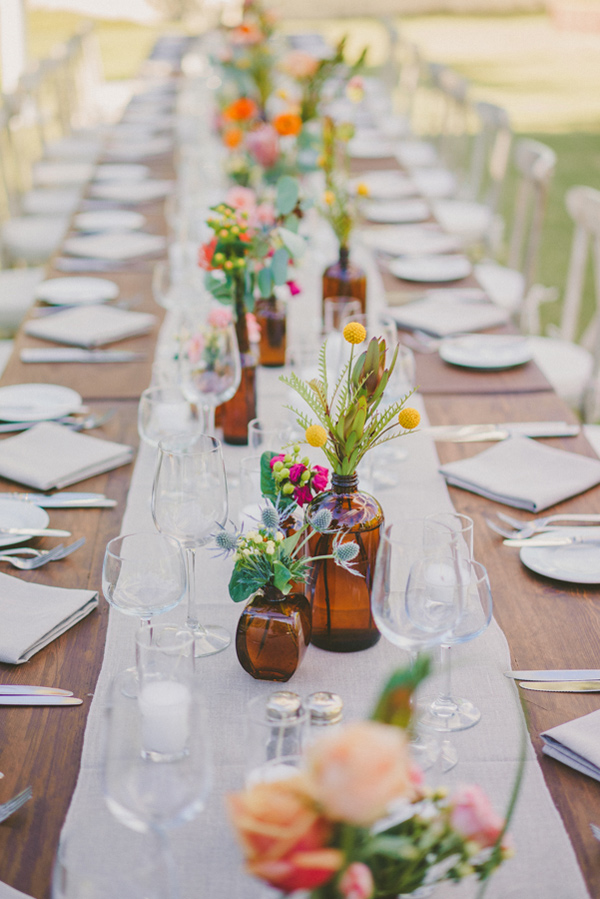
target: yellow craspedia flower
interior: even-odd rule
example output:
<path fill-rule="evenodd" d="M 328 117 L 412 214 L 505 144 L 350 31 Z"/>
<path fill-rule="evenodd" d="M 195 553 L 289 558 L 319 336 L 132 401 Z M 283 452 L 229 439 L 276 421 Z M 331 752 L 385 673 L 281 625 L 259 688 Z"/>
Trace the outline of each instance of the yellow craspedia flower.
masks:
<path fill-rule="evenodd" d="M 335 201 L 335 196 L 334 192 L 330 190 L 326 190 L 323 195 L 323 200 L 326 205 L 331 206 Z"/>
<path fill-rule="evenodd" d="M 356 192 L 358 196 L 365 197 L 369 196 L 369 190 L 368 185 L 364 182 L 359 182 L 356 186 Z"/>
<path fill-rule="evenodd" d="M 420 422 L 420 413 L 414 407 L 406 407 L 399 412 L 398 419 L 400 426 L 407 430 L 411 430 L 417 427 Z"/>
<path fill-rule="evenodd" d="M 361 324 L 357 322 L 350 322 L 343 328 L 343 337 L 348 343 L 355 344 L 359 344 L 363 342 L 367 335 L 365 327 Z"/>
<path fill-rule="evenodd" d="M 328 434 L 325 428 L 320 425 L 310 425 L 305 432 L 305 437 L 308 444 L 318 448 L 323 447 L 326 443 L 328 438 Z"/>

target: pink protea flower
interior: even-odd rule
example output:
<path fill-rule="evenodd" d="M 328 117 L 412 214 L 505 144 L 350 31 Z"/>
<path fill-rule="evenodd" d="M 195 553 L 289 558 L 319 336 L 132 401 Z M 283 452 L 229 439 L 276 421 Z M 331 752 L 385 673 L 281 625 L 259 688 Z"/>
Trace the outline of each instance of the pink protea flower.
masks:
<path fill-rule="evenodd" d="M 371 899 L 375 886 L 371 871 L 368 866 L 361 862 L 354 862 L 347 868 L 339 882 L 339 888 L 342 896 L 346 899 Z"/>
<path fill-rule="evenodd" d="M 207 319 L 207 323 L 212 327 L 218 329 L 225 328 L 234 321 L 231 309 L 223 306 L 215 306 L 211 311 Z"/>
<path fill-rule="evenodd" d="M 275 128 L 270 124 L 263 124 L 248 132 L 246 136 L 246 146 L 248 151 L 254 160 L 260 165 L 266 168 L 272 167 L 278 159 L 279 153 L 279 137 Z"/>

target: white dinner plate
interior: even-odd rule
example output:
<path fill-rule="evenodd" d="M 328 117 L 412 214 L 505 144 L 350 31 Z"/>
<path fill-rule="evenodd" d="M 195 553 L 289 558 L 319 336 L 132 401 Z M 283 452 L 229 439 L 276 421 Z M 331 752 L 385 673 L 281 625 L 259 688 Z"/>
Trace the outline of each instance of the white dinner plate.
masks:
<path fill-rule="evenodd" d="M 156 201 L 165 197 L 172 191 L 173 182 L 165 179 L 145 179 L 137 181 L 109 181 L 94 183 L 90 189 L 90 197 L 132 204 Z"/>
<path fill-rule="evenodd" d="M 363 185 L 367 188 L 369 197 L 373 199 L 394 200 L 417 195 L 418 191 L 412 180 L 397 170 L 379 170 L 365 173 L 352 179 L 351 184 L 352 189 L 356 191 L 359 185 Z"/>
<path fill-rule="evenodd" d="M 75 228 L 82 231 L 89 232 L 128 231 L 140 229 L 146 222 L 145 216 L 132 210 L 106 209 L 81 213 L 75 216 L 73 222 Z"/>
<path fill-rule="evenodd" d="M 42 508 L 32 503 L 24 501 L 0 498 L 0 528 L 7 527 L 41 529 L 46 528 L 49 522 L 49 514 Z M 0 535 L 0 547 L 24 542 L 32 538 L 26 536 Z"/>
<path fill-rule="evenodd" d="M 412 256 L 433 255 L 452 252 L 456 252 L 460 247 L 458 239 L 453 235 L 447 234 L 439 229 L 422 226 L 401 225 L 381 229 L 363 230 L 362 237 L 367 246 L 393 256 Z"/>
<path fill-rule="evenodd" d="M 103 259 L 118 260 L 131 259 L 163 251 L 166 245 L 166 239 L 162 236 L 133 231 L 119 232 L 114 231 L 100 234 L 88 234 L 69 238 L 64 241 L 63 250 L 70 255 Z"/>
<path fill-rule="evenodd" d="M 502 370 L 522 365 L 531 360 L 533 353 L 529 342 L 526 337 L 514 335 L 469 334 L 445 339 L 440 346 L 439 355 L 446 362 L 462 367 L 490 370 Z"/>
<path fill-rule="evenodd" d="M 0 419 L 9 422 L 19 422 L 52 420 L 71 413 L 82 406 L 82 398 L 76 391 L 59 385 L 28 383 L 8 386 L 0 388 Z"/>
<path fill-rule="evenodd" d="M 583 584 L 600 584 L 600 527 L 585 526 L 581 527 L 558 528 L 544 533 L 550 535 L 582 536 L 594 539 L 598 539 L 599 543 L 583 543 L 564 546 L 544 547 L 527 546 L 520 549 L 520 559 L 527 568 L 546 577 L 565 582 Z"/>
<path fill-rule="evenodd" d="M 426 283 L 431 282 L 443 282 L 463 279 L 471 273 L 472 269 L 471 263 L 464 255 L 439 255 L 407 257 L 393 260 L 389 263 L 389 269 L 396 277 L 406 280 Z"/>
<path fill-rule="evenodd" d="M 374 201 L 366 203 L 362 211 L 365 218 L 370 221 L 383 224 L 422 222 L 427 220 L 430 216 L 430 211 L 427 203 L 419 199 L 413 200 Z"/>
<path fill-rule="evenodd" d="M 116 298 L 119 293 L 119 288 L 116 282 L 107 279 L 83 276 L 75 276 L 49 279 L 39 284 L 35 293 L 35 298 L 51 305 L 91 305 L 106 302 Z"/>
<path fill-rule="evenodd" d="M 373 132 L 373 136 L 360 134 L 350 140 L 348 144 L 348 153 L 351 158 L 364 159 L 377 159 L 390 157 L 394 157 L 395 142 L 385 137 L 380 133 Z"/>
<path fill-rule="evenodd" d="M 173 140 L 169 137 L 153 137 L 149 140 L 137 139 L 139 140 L 121 141 L 115 142 L 108 147 L 105 152 L 107 157 L 114 159 L 132 160 L 137 159 L 165 154 L 171 150 L 173 146 Z"/>
<path fill-rule="evenodd" d="M 94 176 L 94 181 L 140 181 L 146 178 L 150 174 L 150 169 L 147 165 L 131 163 L 131 164 L 106 163 L 100 165 L 95 169 Z"/>

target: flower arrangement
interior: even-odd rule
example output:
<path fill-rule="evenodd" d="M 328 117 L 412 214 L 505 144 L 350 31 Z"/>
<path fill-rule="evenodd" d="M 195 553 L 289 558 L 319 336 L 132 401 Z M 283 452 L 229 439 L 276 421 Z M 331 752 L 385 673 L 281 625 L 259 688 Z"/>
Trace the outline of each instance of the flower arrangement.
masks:
<path fill-rule="evenodd" d="M 261 113 L 264 113 L 267 101 L 273 89 L 273 74 L 276 58 L 270 38 L 273 36 L 277 19 L 276 15 L 256 0 L 243 6 L 243 18 L 241 23 L 226 32 L 227 52 L 221 57 L 221 64 L 224 69 L 246 94 L 254 96 L 260 107 Z"/>
<path fill-rule="evenodd" d="M 384 338 L 372 338 L 367 347 L 355 360 L 354 348 L 366 340 L 366 328 L 356 321 L 346 325 L 343 331 L 344 340 L 351 345 L 349 361 L 345 364 L 331 392 L 327 370 L 327 341 L 323 344 L 319 357 L 319 375 L 307 383 L 300 379 L 295 373 L 279 378 L 300 395 L 317 420 L 316 424 L 305 412 L 289 407 L 295 414 L 299 425 L 304 429 L 306 442 L 311 446 L 321 448 L 335 473 L 341 475 L 353 474 L 359 462 L 370 449 L 415 429 L 420 422 L 419 412 L 414 408 L 404 406 L 410 394 L 380 411 L 386 386 L 395 366 L 398 350 L 396 349 L 386 369 L 387 348 Z"/>
<path fill-rule="evenodd" d="M 506 833 L 519 789 L 523 765 L 521 760 L 505 820 L 496 813 L 479 785 L 463 786 L 450 795 L 444 789 L 428 790 L 421 772 L 410 760 L 406 731 L 375 714 L 371 720 L 352 723 L 314 742 L 305 753 L 305 765 L 294 777 L 257 783 L 227 798 L 230 817 L 244 852 L 247 872 L 289 895 L 296 890 L 307 890 L 313 899 L 391 899 L 443 881 L 458 882 L 471 875 L 484 882 L 512 852 Z M 394 673 L 382 695 L 383 705 L 395 707 L 397 694 L 404 709 L 411 690 L 428 669 L 424 666 L 419 673 L 410 669 Z"/>
<path fill-rule="evenodd" d="M 261 494 L 282 510 L 287 510 L 291 514 L 296 507 L 302 507 L 311 501 L 316 494 L 326 490 L 329 478 L 329 472 L 325 467 L 311 464 L 307 456 L 300 457 L 300 446 L 296 443 L 288 452 L 277 454 L 270 452 L 263 453 L 261 457 Z"/>
<path fill-rule="evenodd" d="M 349 177 L 348 143 L 353 135 L 353 126 L 346 124 L 336 124 L 329 116 L 323 119 L 323 141 L 321 163 L 325 178 L 325 189 L 319 210 L 332 227 L 341 249 L 347 251 L 351 234 L 358 218 L 360 199 L 368 195 L 368 189 L 365 183 L 359 182 L 355 189 L 351 189 Z"/>
<path fill-rule="evenodd" d="M 304 554 L 304 549 L 312 534 L 328 529 L 332 517 L 328 511 L 314 517 L 310 524 L 306 523 L 290 536 L 286 537 L 282 529 L 282 517 L 287 517 L 288 511 L 281 511 L 273 505 L 269 505 L 262 510 L 258 527 L 246 533 L 239 531 L 232 533 L 224 529 L 215 535 L 216 547 L 226 554 L 233 554 L 234 566 L 229 585 L 229 596 L 236 602 L 244 601 L 263 588 L 273 586 L 285 595 L 291 591 L 293 583 L 304 580 L 314 559 Z M 337 565 L 351 571 L 353 559 L 358 555 L 358 546 L 353 541 L 343 541 L 340 536 L 328 558 L 333 559 Z"/>

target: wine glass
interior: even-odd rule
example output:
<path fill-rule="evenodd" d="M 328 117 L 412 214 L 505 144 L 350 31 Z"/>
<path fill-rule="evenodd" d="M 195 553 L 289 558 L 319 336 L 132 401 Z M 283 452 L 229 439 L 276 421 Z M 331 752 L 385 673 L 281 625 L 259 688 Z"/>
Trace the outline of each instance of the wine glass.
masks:
<path fill-rule="evenodd" d="M 406 651 L 413 663 L 418 652 L 425 651 L 439 645 L 449 632 L 459 611 L 454 593 L 451 606 L 441 607 L 439 613 L 432 611 L 427 615 L 410 615 L 409 611 L 417 601 L 418 591 L 413 566 L 418 565 L 423 557 L 422 540 L 423 521 L 418 519 L 387 526 L 382 531 L 376 562 L 371 603 L 373 618 L 382 635 L 393 644 Z M 428 768 L 434 763 L 438 755 L 437 742 L 415 733 L 411 741 L 411 748 L 421 767 Z M 413 573 L 411 603 L 407 602 L 410 575 Z M 424 558 L 445 558 L 442 553 Z"/>
<path fill-rule="evenodd" d="M 236 392 L 241 380 L 241 359 L 231 311 L 224 306 L 214 305 L 207 309 L 204 303 L 189 304 L 182 316 L 182 336 L 179 355 L 179 382 L 183 393 L 188 400 L 198 406 L 201 411 L 202 430 L 204 434 L 214 435 L 214 411 L 216 406 L 232 398 Z"/>
<path fill-rule="evenodd" d="M 125 614 L 139 618 L 141 626 L 150 623 L 153 616 L 173 609 L 184 597 L 186 590 L 186 577 L 184 559 L 181 546 L 177 540 L 170 536 L 153 532 L 142 532 L 116 537 L 107 544 L 104 557 L 102 575 L 102 587 L 103 595 L 110 605 Z M 137 675 L 135 669 L 128 669 L 128 681 L 127 688 L 129 695 L 137 695 Z"/>
<path fill-rule="evenodd" d="M 178 386 L 151 386 L 142 392 L 138 407 L 138 432 L 141 439 L 152 447 L 157 448 L 162 439 L 176 433 L 200 433 L 200 425 L 192 405 L 186 398 Z"/>
<path fill-rule="evenodd" d="M 211 767 L 207 736 L 208 730 L 198 692 L 189 684 L 181 684 L 184 694 L 182 701 L 174 706 L 154 705 L 123 695 L 119 675 L 114 682 L 108 707 L 103 778 L 104 797 L 110 811 L 121 823 L 135 831 L 153 835 L 156 847 L 152 854 L 158 865 L 156 894 L 161 899 L 177 899 L 180 895 L 175 864 L 169 842 L 169 830 L 193 819 L 203 810 L 210 787 Z M 177 732 L 181 739 L 181 751 L 176 753 L 157 753 L 147 748 L 148 733 L 173 728 L 173 717 L 177 717 Z"/>
<path fill-rule="evenodd" d="M 184 548 L 187 568 L 187 625 L 195 634 L 195 653 L 197 657 L 213 654 L 226 648 L 232 642 L 229 633 L 222 627 L 213 625 L 209 626 L 200 623 L 197 596 L 196 569 L 196 549 L 208 542 L 212 534 L 226 523 L 228 512 L 228 497 L 227 484 L 220 442 L 215 438 L 205 434 L 194 435 L 182 434 L 162 440 L 159 444 L 159 452 L 153 485 L 151 505 L 154 522 L 159 531 L 177 539 Z"/>

